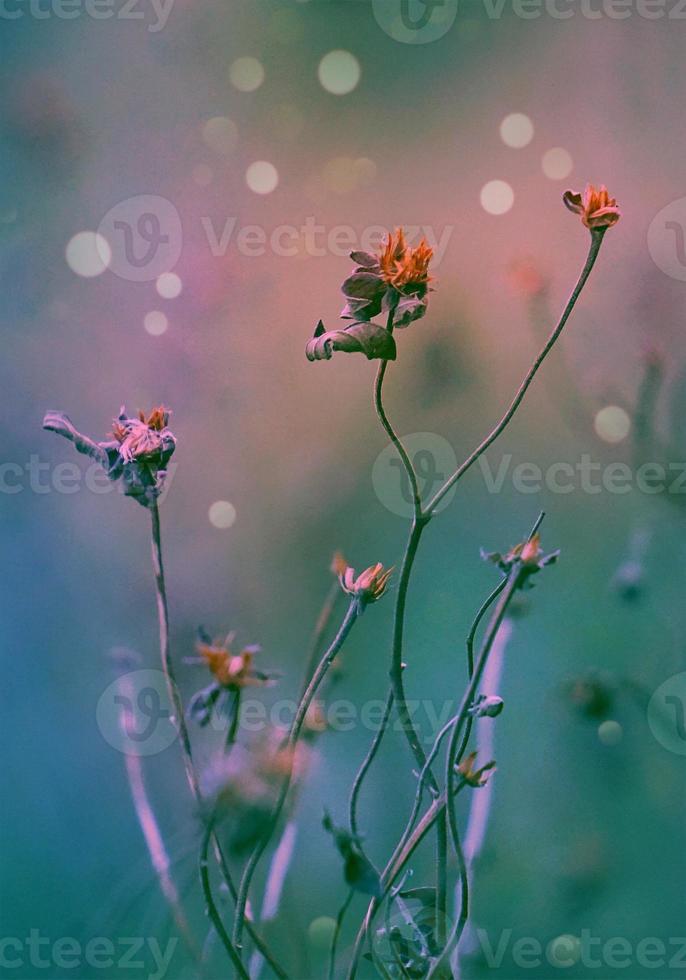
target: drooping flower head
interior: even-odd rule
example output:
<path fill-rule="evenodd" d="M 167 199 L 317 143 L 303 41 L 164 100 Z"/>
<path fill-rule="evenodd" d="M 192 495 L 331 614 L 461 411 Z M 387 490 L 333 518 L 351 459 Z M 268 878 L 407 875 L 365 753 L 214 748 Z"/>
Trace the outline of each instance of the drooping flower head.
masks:
<path fill-rule="evenodd" d="M 346 302 L 340 318 L 354 322 L 339 330 L 326 331 L 321 319 L 306 349 L 308 360 L 330 359 L 334 351 L 361 352 L 369 359 L 395 360 L 396 346 L 391 329 L 405 327 L 426 314 L 430 285 L 429 265 L 434 252 L 424 238 L 414 247 L 408 244 L 402 228 L 398 228 L 395 233 L 389 235 L 385 244 L 377 254 L 363 251 L 353 251 L 350 256 L 357 266 L 341 285 Z M 382 314 L 386 318 L 383 324 L 373 322 L 373 318 Z"/>
<path fill-rule="evenodd" d="M 496 765 L 495 761 L 491 761 L 479 769 L 475 769 L 475 765 L 477 753 L 472 751 L 456 768 L 458 773 L 467 784 L 475 788 L 479 788 L 485 786 L 490 776 Z"/>
<path fill-rule="evenodd" d="M 568 190 L 563 194 L 563 202 L 569 210 L 581 216 L 582 222 L 590 231 L 609 228 L 618 222 L 621 216 L 621 211 L 615 199 L 610 197 L 606 187 L 602 185 L 598 188 L 589 183 L 582 193 Z"/>
<path fill-rule="evenodd" d="M 67 415 L 57 411 L 47 411 L 43 421 L 43 428 L 61 435 L 70 440 L 79 452 L 92 458 L 102 465 L 113 482 L 121 479 L 125 494 L 132 497 L 144 506 L 150 507 L 159 497 L 163 489 L 169 462 L 176 448 L 176 438 L 168 427 L 169 411 L 161 406 L 154 409 L 147 418 L 143 412 L 139 412 L 137 417 L 128 417 L 123 406 L 113 426 L 111 439 L 97 443 L 77 430 Z"/>
<path fill-rule="evenodd" d="M 381 562 L 369 567 L 357 576 L 353 568 L 348 566 L 343 573 L 339 575 L 341 586 L 346 593 L 359 600 L 362 606 L 378 601 L 385 594 L 389 580 L 393 572 L 393 568 L 385 570 Z"/>

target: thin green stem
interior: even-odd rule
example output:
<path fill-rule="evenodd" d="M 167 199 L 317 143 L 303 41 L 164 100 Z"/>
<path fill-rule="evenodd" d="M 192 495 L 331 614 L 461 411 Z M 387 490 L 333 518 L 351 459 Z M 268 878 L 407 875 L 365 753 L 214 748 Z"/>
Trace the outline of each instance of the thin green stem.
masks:
<path fill-rule="evenodd" d="M 190 737 L 176 680 L 170 644 L 168 604 L 162 554 L 160 521 L 158 504 L 155 500 L 150 507 L 152 530 L 152 557 L 155 580 L 162 667 L 181 740 L 182 755 L 187 779 L 194 798 L 198 803 L 203 802 L 193 760 Z M 225 881 L 234 901 L 236 901 L 237 893 L 228 864 L 216 834 L 212 831 L 211 838 L 215 855 Z M 249 922 L 247 927 L 253 941 L 280 980 L 288 980 L 287 974 L 278 964 L 262 939 L 258 935 Z"/>
<path fill-rule="evenodd" d="M 475 698 L 482 675 L 497 634 L 515 592 L 520 588 L 522 580 L 522 569 L 518 561 L 513 567 L 500 590 L 495 590 L 482 606 L 470 632 L 471 644 L 467 649 L 473 649 L 473 642 L 479 622 L 496 594 L 500 591 L 499 600 L 487 627 L 478 658 L 470 672 L 470 679 L 455 720 L 446 756 L 445 780 L 448 818 L 452 842 L 457 856 L 460 873 L 462 896 L 460 914 L 454 924 L 443 951 L 434 961 L 427 980 L 434 977 L 440 965 L 445 962 L 449 954 L 461 937 L 468 917 L 469 903 L 469 881 L 459 833 L 454 801 L 455 781 L 457 777 L 458 747 L 461 727 L 465 722 L 469 727 L 469 709 Z M 544 515 L 540 514 L 529 536 L 529 541 L 538 530 Z M 461 751 L 466 747 L 466 740 L 462 741 Z"/>
<path fill-rule="evenodd" d="M 457 482 L 492 444 L 504 430 L 512 419 L 539 369 L 559 337 L 579 297 L 596 261 L 606 229 L 596 229 L 591 232 L 591 243 L 585 264 L 558 323 L 533 363 L 515 395 L 509 407 L 499 422 L 489 434 L 448 479 L 424 508 L 426 514 L 433 516 L 439 504 Z"/>
<path fill-rule="evenodd" d="M 359 829 L 357 815 L 359 797 L 363 782 L 367 772 L 372 764 L 381 744 L 390 716 L 394 702 L 393 688 L 390 688 L 387 696 L 382 717 L 378 728 L 369 750 L 356 775 L 353 784 L 349 801 L 349 824 L 351 833 L 359 838 Z"/>
<path fill-rule="evenodd" d="M 159 634 L 161 661 L 170 700 L 174 714 L 174 722 L 179 733 L 185 771 L 192 792 L 196 800 L 200 798 L 199 786 L 193 763 L 190 738 L 181 699 L 176 681 L 175 670 L 171 654 L 168 605 L 162 554 L 159 509 L 156 500 L 150 506 L 152 529 L 152 559 L 155 578 L 156 594 L 159 624 Z"/>
<path fill-rule="evenodd" d="M 320 685 L 350 632 L 361 611 L 361 607 L 358 599 L 353 597 L 340 627 L 331 644 L 318 665 L 299 703 L 287 740 L 287 748 L 292 752 L 296 747 L 308 709 L 313 700 Z M 291 761 L 290 770 L 284 779 L 271 815 L 269 826 L 254 849 L 249 858 L 241 878 L 236 905 L 233 933 L 233 942 L 240 952 L 245 913 L 251 883 L 259 862 L 271 839 L 287 798 L 293 775 L 293 765 Z"/>
<path fill-rule="evenodd" d="M 335 928 L 332 937 L 329 960 L 328 975 L 328 980 L 334 980 L 335 974 L 335 967 L 337 947 L 340 936 L 342 925 L 346 913 L 354 897 L 354 889 L 351 888 L 346 897 L 337 914 Z"/>
<path fill-rule="evenodd" d="M 445 809 L 446 802 L 445 793 L 436 798 L 420 820 L 410 838 L 397 846 L 381 876 L 381 895 L 372 899 L 368 907 L 366 915 L 357 935 L 348 972 L 346 976 L 347 980 L 355 980 L 365 938 L 375 916 L 403 868 L 414 852 L 434 826 L 438 818 Z M 459 792 L 464 784 L 460 784 L 454 793 Z"/>
<path fill-rule="evenodd" d="M 203 893 L 209 917 L 235 969 L 235 975 L 246 980 L 250 980 L 249 976 L 238 955 L 225 928 L 213 896 L 208 861 L 209 844 L 213 836 L 213 825 L 209 821 L 203 837 L 199 861 L 199 870 Z"/>

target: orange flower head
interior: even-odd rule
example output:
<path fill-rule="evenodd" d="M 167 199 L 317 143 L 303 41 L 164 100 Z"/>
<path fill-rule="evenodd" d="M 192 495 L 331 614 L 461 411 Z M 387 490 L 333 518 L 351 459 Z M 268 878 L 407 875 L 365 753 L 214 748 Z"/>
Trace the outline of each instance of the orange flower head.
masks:
<path fill-rule="evenodd" d="M 462 777 L 467 784 L 475 788 L 483 787 L 486 784 L 491 773 L 495 768 L 495 761 L 491 761 L 479 769 L 474 768 L 477 756 L 477 752 L 471 752 L 457 767 L 457 771 Z"/>
<path fill-rule="evenodd" d="M 379 255 L 379 263 L 381 270 L 381 275 L 388 285 L 400 290 L 409 285 L 426 285 L 430 280 L 428 269 L 430 261 L 433 255 L 433 251 L 424 237 L 414 249 L 408 245 L 402 228 L 398 228 L 395 234 L 389 234 L 388 241 Z"/>
<path fill-rule="evenodd" d="M 581 216 L 582 222 L 589 230 L 607 229 L 617 223 L 622 215 L 615 199 L 610 197 L 606 187 L 602 185 L 598 188 L 591 184 L 587 184 L 583 194 L 578 192 L 566 191 L 563 196 L 563 202 L 569 210 Z"/>
<path fill-rule="evenodd" d="M 222 644 L 218 642 L 212 644 L 199 642 L 196 649 L 219 685 L 233 690 L 262 683 L 261 677 L 255 674 L 252 667 L 255 648 L 245 648 L 240 654 L 234 655 L 229 648 L 230 638 L 226 643 Z"/>

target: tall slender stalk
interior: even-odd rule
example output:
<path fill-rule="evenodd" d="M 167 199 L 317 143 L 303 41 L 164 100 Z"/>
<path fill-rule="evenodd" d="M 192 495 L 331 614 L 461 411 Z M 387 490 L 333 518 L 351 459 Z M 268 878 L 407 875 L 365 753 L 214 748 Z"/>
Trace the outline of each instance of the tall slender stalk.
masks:
<path fill-rule="evenodd" d="M 170 700 L 174 713 L 174 723 L 179 733 L 184 767 L 191 790 L 196 799 L 200 799 L 200 789 L 193 762 L 190 738 L 180 695 L 176 680 L 175 670 L 171 654 L 168 603 L 162 554 L 160 520 L 158 502 L 154 501 L 150 506 L 152 538 L 152 559 L 155 578 L 156 596 L 159 624 L 159 636 L 161 660 Z"/>
<path fill-rule="evenodd" d="M 295 750 L 308 709 L 313 700 L 320 685 L 334 660 L 344 643 L 360 613 L 361 607 L 357 598 L 352 599 L 338 632 L 318 665 L 299 703 L 287 740 L 287 749 L 291 751 Z M 271 815 L 269 826 L 250 855 L 242 876 L 237 897 L 233 933 L 233 942 L 240 954 L 245 913 L 251 882 L 260 860 L 272 836 L 284 806 L 291 784 L 293 772 L 293 759 L 289 771 L 284 779 Z"/>
<path fill-rule="evenodd" d="M 160 648 L 162 667 L 174 713 L 174 722 L 179 732 L 183 759 L 186 776 L 194 798 L 198 802 L 203 801 L 193 760 L 190 738 L 181 699 L 176 681 L 175 670 L 171 654 L 168 603 L 162 554 L 160 520 L 158 504 L 155 500 L 150 506 L 152 539 L 152 558 L 155 581 L 159 626 Z M 234 900 L 237 901 L 237 891 L 219 840 L 212 828 L 208 838 L 211 842 L 224 879 Z M 287 975 L 278 964 L 262 939 L 258 935 L 249 922 L 247 927 L 254 942 L 280 980 L 287 980 Z M 211 882 L 208 876 L 207 886 L 211 891 Z"/>
<path fill-rule="evenodd" d="M 504 430 L 514 416 L 536 374 L 558 339 L 572 311 L 595 264 L 606 229 L 600 228 L 591 231 L 591 243 L 584 266 L 559 321 L 531 366 L 503 417 L 485 438 L 448 479 L 425 506 L 425 512 L 433 517 L 439 504 L 450 490 L 493 443 Z"/>
<path fill-rule="evenodd" d="M 406 704 L 402 674 L 403 667 L 402 658 L 404 622 L 408 588 L 415 559 L 424 528 L 435 515 L 439 505 L 446 495 L 506 428 L 514 416 L 539 369 L 559 338 L 593 268 L 604 236 L 605 228 L 591 230 L 591 242 L 585 263 L 558 322 L 524 378 L 507 410 L 495 427 L 447 480 L 428 503 L 422 504 L 413 467 L 399 437 L 395 433 L 384 410 L 382 395 L 387 362 L 383 361 L 378 370 L 374 391 L 375 407 L 381 423 L 399 453 L 409 478 L 414 500 L 414 515 L 401 567 L 394 617 L 392 655 L 390 674 L 393 693 L 402 728 L 420 771 L 426 771 L 426 779 L 430 788 L 437 791 L 437 784 L 426 757 Z M 437 912 L 440 917 L 440 903 L 445 892 L 440 883 L 445 867 L 445 836 L 439 832 L 437 856 Z M 388 324 L 392 330 L 392 314 Z"/>
<path fill-rule="evenodd" d="M 161 891 L 170 908 L 175 925 L 194 958 L 198 961 L 200 954 L 186 917 L 178 891 L 170 870 L 170 860 L 158 822 L 147 792 L 141 757 L 133 752 L 125 752 L 125 766 L 134 808 L 148 851 L 152 867 L 158 879 Z M 120 700 L 121 707 L 120 718 L 121 727 L 124 734 L 131 730 L 133 722 L 133 713 L 132 706 L 135 700 L 135 692 L 129 675 L 125 673 L 119 678 Z"/>
<path fill-rule="evenodd" d="M 251 980 L 225 928 L 220 914 L 217 908 L 213 895 L 209 870 L 208 853 L 210 842 L 213 835 L 213 827 L 212 822 L 208 821 L 202 843 L 199 860 L 199 870 L 202 888 L 209 917 L 235 969 L 235 975 L 240 977 L 244 980 Z"/>

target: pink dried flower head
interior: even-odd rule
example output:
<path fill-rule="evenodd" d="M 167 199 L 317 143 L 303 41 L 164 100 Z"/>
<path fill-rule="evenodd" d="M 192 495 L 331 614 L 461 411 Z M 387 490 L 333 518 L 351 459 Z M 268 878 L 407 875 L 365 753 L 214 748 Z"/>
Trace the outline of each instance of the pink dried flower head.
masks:
<path fill-rule="evenodd" d="M 348 565 L 339 578 L 343 590 L 348 594 L 356 598 L 364 605 L 377 601 L 385 594 L 388 582 L 393 572 L 393 568 L 385 570 L 381 562 L 369 567 L 357 576 L 353 568 Z"/>
<path fill-rule="evenodd" d="M 614 198 L 610 197 L 606 187 L 602 185 L 597 189 L 591 184 L 587 184 L 583 193 L 567 190 L 563 196 L 563 202 L 569 210 L 581 216 L 582 222 L 590 231 L 609 228 L 618 222 L 621 216 L 621 212 Z"/>
<path fill-rule="evenodd" d="M 145 414 L 140 410 L 137 418 L 120 417 L 113 422 L 113 436 L 120 446 L 119 453 L 126 462 L 131 462 L 135 459 L 150 457 L 160 452 L 163 439 L 163 432 L 168 428 L 169 412 L 162 406 L 153 409 L 147 420 Z"/>
<path fill-rule="evenodd" d="M 125 494 L 132 497 L 144 506 L 150 507 L 154 504 L 162 492 L 167 474 L 167 467 L 176 447 L 176 438 L 168 427 L 169 412 L 162 407 L 155 408 L 147 419 L 141 411 L 137 417 L 128 417 L 123 406 L 113 426 L 112 439 L 96 442 L 77 430 L 67 415 L 58 411 L 48 411 L 44 418 L 43 427 L 68 439 L 73 443 L 78 452 L 95 459 L 106 471 L 112 481 L 122 481 Z"/>

